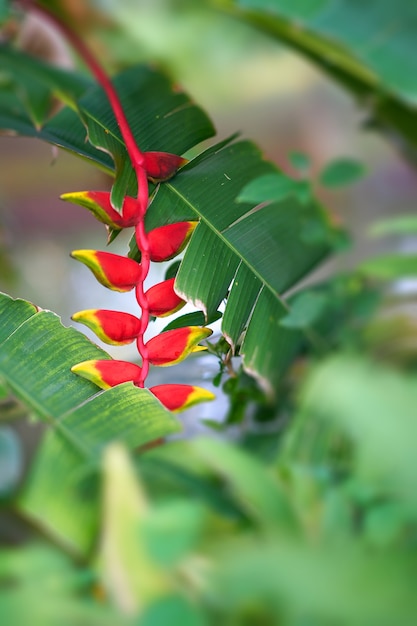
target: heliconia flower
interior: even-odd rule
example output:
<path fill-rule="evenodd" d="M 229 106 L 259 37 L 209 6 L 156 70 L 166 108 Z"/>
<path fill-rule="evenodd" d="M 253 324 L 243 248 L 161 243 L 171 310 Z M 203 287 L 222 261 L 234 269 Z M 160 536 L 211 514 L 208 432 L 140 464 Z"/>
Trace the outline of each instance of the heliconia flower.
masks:
<path fill-rule="evenodd" d="M 152 261 L 157 262 L 166 261 L 174 257 L 182 251 L 186 246 L 191 235 L 198 223 L 197 221 L 188 221 L 186 222 L 180 222 L 163 226 L 150 231 L 148 234 L 150 257 Z"/>
<path fill-rule="evenodd" d="M 178 311 L 185 305 L 185 301 L 182 299 L 175 293 L 174 288 L 175 277 L 157 284 L 152 287 L 145 293 L 148 303 L 150 315 L 157 317 L 164 317 L 172 314 Z"/>
<path fill-rule="evenodd" d="M 111 204 L 111 197 L 110 192 L 98 191 L 87 191 L 83 192 L 74 192 L 61 195 L 61 199 L 87 208 L 101 222 L 114 229 L 119 229 L 131 227 L 137 224 L 139 216 L 138 212 L 139 208 L 138 202 L 135 198 L 127 196 L 124 199 L 123 205 L 121 213 L 115 210 Z"/>
<path fill-rule="evenodd" d="M 148 353 L 149 363 L 158 366 L 168 366 L 176 364 L 186 358 L 190 353 L 205 350 L 205 347 L 197 345 L 200 341 L 206 338 L 212 334 L 212 330 L 204 327 L 191 326 L 181 328 L 163 332 L 149 340 L 146 345 Z"/>
<path fill-rule="evenodd" d="M 194 405 L 200 402 L 215 400 L 215 395 L 206 389 L 195 386 L 180 384 L 163 384 L 148 388 L 164 406 L 169 410 L 173 412 L 179 412 L 189 408 Z"/>
<path fill-rule="evenodd" d="M 138 383 L 141 373 L 141 369 L 137 364 L 118 360 L 108 359 L 106 360 L 88 360 L 73 366 L 71 371 L 84 378 L 91 381 L 101 388 L 106 389 L 110 388 L 122 383 L 129 382 Z"/>
<path fill-rule="evenodd" d="M 141 323 L 140 319 L 128 313 L 118 311 L 98 309 L 84 310 L 76 313 L 71 317 L 75 321 L 84 324 L 96 333 L 97 336 L 105 343 L 113 345 L 123 345 L 131 343 L 137 337 L 140 332 Z"/>
<path fill-rule="evenodd" d="M 111 253 L 92 250 L 76 250 L 71 253 L 71 256 L 85 264 L 93 273 L 98 281 L 106 287 L 112 290 L 122 292 L 127 292 L 133 289 L 137 285 L 141 278 L 141 268 L 140 264 L 130 258 Z"/>
<path fill-rule="evenodd" d="M 187 159 L 174 154 L 163 152 L 144 152 L 144 166 L 148 178 L 153 182 L 161 182 L 169 179 L 174 176 L 178 169 L 187 163 Z"/>

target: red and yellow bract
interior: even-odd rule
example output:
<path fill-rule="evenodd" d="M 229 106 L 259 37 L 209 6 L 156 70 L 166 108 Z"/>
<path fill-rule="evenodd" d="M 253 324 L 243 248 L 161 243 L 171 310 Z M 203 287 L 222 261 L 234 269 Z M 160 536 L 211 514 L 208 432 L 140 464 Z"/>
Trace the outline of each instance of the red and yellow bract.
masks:
<path fill-rule="evenodd" d="M 211 392 L 203 388 L 196 386 L 181 384 L 164 384 L 151 387 L 149 389 L 167 409 L 173 412 L 179 412 L 189 408 L 198 403 L 215 399 L 215 395 Z"/>
<path fill-rule="evenodd" d="M 92 330 L 103 342 L 113 345 L 124 345 L 133 342 L 137 337 L 140 332 L 141 326 L 140 319 L 130 314 L 125 312 L 101 309 L 90 309 L 75 313 L 72 317 L 73 320 L 84 324 Z"/>
<path fill-rule="evenodd" d="M 141 371 L 140 366 L 126 361 L 108 359 L 104 360 L 88 360 L 73 366 L 71 371 L 84 378 L 91 381 L 101 388 L 106 389 L 110 388 L 122 383 L 129 382 L 135 383 L 140 379 Z"/>
<path fill-rule="evenodd" d="M 156 262 L 161 262 L 169 260 L 173 258 L 177 255 L 184 249 L 188 242 L 190 237 L 198 223 L 194 221 L 187 221 L 170 224 L 153 229 L 147 234 L 149 245 L 150 260 Z"/>
<path fill-rule="evenodd" d="M 111 253 L 93 250 L 76 250 L 71 253 L 71 256 L 86 265 L 93 273 L 98 281 L 104 286 L 112 290 L 120 292 L 127 292 L 133 289 L 139 282 L 141 278 L 141 268 L 140 264 L 130 258 Z"/>
<path fill-rule="evenodd" d="M 188 326 L 163 332 L 148 341 L 146 345 L 148 353 L 149 362 L 153 365 L 165 367 L 173 365 L 182 361 L 192 352 L 205 350 L 206 348 L 197 344 L 212 334 L 212 330 L 204 327 L 192 326 Z"/>
<path fill-rule="evenodd" d="M 149 309 L 149 314 L 158 317 L 164 317 L 172 314 L 178 311 L 185 305 L 185 301 L 177 295 L 174 289 L 175 278 L 171 278 L 155 285 L 149 289 L 146 293 Z"/>

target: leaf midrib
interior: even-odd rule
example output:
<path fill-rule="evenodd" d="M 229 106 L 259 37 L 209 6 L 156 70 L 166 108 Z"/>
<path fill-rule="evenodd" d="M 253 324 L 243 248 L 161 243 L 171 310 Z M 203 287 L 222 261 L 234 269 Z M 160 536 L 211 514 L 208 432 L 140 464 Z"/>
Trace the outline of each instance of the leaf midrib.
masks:
<path fill-rule="evenodd" d="M 169 183 L 164 183 L 169 189 L 172 192 L 179 198 L 192 210 L 196 213 L 199 217 L 214 233 L 222 242 L 225 245 L 240 259 L 261 282 L 263 286 L 267 287 L 273 295 L 287 311 L 291 310 L 286 302 L 268 282 L 262 276 L 236 249 L 210 221 L 203 215 L 199 211 L 188 199 L 188 198 L 178 191 L 177 188 L 168 182 Z M 245 214 L 239 219 L 244 219 L 247 214 Z"/>

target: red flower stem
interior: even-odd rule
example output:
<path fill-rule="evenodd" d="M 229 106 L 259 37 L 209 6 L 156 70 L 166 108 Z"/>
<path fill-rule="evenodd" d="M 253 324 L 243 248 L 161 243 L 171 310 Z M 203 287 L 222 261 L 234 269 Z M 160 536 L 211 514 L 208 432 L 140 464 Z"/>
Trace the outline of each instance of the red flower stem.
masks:
<path fill-rule="evenodd" d="M 136 170 L 136 166 L 142 166 L 144 162 L 144 156 L 137 144 L 128 122 L 118 95 L 111 81 L 108 76 L 84 42 L 70 27 L 57 16 L 43 6 L 33 3 L 32 8 L 46 17 L 59 29 L 84 61 L 89 68 L 99 84 L 101 85 L 107 96 L 118 124 L 133 166 Z"/>
<path fill-rule="evenodd" d="M 136 226 L 135 235 L 138 247 L 141 252 L 141 278 L 136 287 L 136 295 L 137 301 L 141 309 L 141 324 L 139 334 L 137 338 L 137 347 L 142 359 L 142 363 L 141 374 L 138 382 L 138 386 L 143 388 L 149 371 L 148 349 L 144 342 L 144 335 L 149 323 L 149 305 L 147 297 L 145 293 L 144 284 L 150 268 L 150 262 L 149 243 L 144 224 L 144 215 Z"/>
<path fill-rule="evenodd" d="M 144 287 L 144 283 L 148 274 L 150 265 L 149 245 L 144 223 L 145 216 L 148 205 L 148 198 L 149 194 L 147 176 L 144 166 L 144 156 L 137 144 L 125 114 L 123 107 L 116 90 L 108 76 L 89 49 L 72 29 L 46 8 L 35 3 L 30 5 L 35 10 L 48 18 L 63 34 L 87 65 L 106 94 L 125 143 L 128 154 L 137 179 L 138 191 L 139 219 L 135 231 L 136 241 L 141 254 L 141 277 L 136 290 L 137 301 L 141 309 L 141 322 L 140 331 L 137 340 L 137 347 L 142 360 L 141 375 L 137 385 L 143 388 L 149 371 L 148 351 L 144 341 L 144 336 L 149 323 L 149 306 Z"/>

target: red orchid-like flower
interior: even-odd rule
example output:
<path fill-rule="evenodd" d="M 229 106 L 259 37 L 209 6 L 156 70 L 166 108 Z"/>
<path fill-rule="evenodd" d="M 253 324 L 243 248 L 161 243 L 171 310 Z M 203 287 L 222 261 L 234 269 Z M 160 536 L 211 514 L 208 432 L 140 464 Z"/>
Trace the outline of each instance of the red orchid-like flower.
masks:
<path fill-rule="evenodd" d="M 151 230 L 148 234 L 148 241 L 151 261 L 158 262 L 166 261 L 171 259 L 180 253 L 184 249 L 188 242 L 191 235 L 198 223 L 194 221 L 187 221 L 167 225 Z"/>
<path fill-rule="evenodd" d="M 123 345 L 131 343 L 137 337 L 140 332 L 141 324 L 140 319 L 128 313 L 124 312 L 100 309 L 91 309 L 76 313 L 71 317 L 75 321 L 84 324 L 92 330 L 103 342 L 113 345 Z"/>
<path fill-rule="evenodd" d="M 134 198 L 128 196 L 124 198 L 122 209 L 120 213 L 114 209 L 111 203 L 111 193 L 103 191 L 86 191 L 82 192 L 73 192 L 60 195 L 61 199 L 87 208 L 101 222 L 114 229 L 119 229 L 128 228 L 136 225 L 139 218 L 139 208 L 138 201 Z"/>
<path fill-rule="evenodd" d="M 198 343 L 212 334 L 212 330 L 204 327 L 193 326 L 189 326 L 164 332 L 149 340 L 146 345 L 148 353 L 149 362 L 153 365 L 160 366 L 170 366 L 180 362 L 186 358 L 190 353 L 205 350 L 205 346 L 199 346 Z"/>
<path fill-rule="evenodd" d="M 188 161 L 184 158 L 174 154 L 163 152 L 150 151 L 143 154 L 144 160 L 144 165 L 147 176 L 153 183 L 165 181 L 175 175 L 179 168 L 185 165 Z"/>
<path fill-rule="evenodd" d="M 141 268 L 140 264 L 130 258 L 111 253 L 92 250 L 76 250 L 71 253 L 71 256 L 86 265 L 93 273 L 98 281 L 104 286 L 112 290 L 120 292 L 127 292 L 131 290 L 140 282 L 141 276 Z"/>
<path fill-rule="evenodd" d="M 148 302 L 149 310 L 150 315 L 157 317 L 164 317 L 172 314 L 180 310 L 185 305 L 185 301 L 176 294 L 174 287 L 175 278 L 171 278 L 155 285 L 148 290 L 145 294 Z"/>
<path fill-rule="evenodd" d="M 141 375 L 141 367 L 135 364 L 125 361 L 110 359 L 104 360 L 88 360 L 73 366 L 71 371 L 84 378 L 91 381 L 101 388 L 106 389 L 110 388 L 122 383 L 129 382 L 137 383 Z"/>
<path fill-rule="evenodd" d="M 173 412 L 179 412 L 189 408 L 198 403 L 208 401 L 215 399 L 215 395 L 211 392 L 203 388 L 195 386 L 182 384 L 164 384 L 151 387 L 149 389 L 167 409 Z"/>

